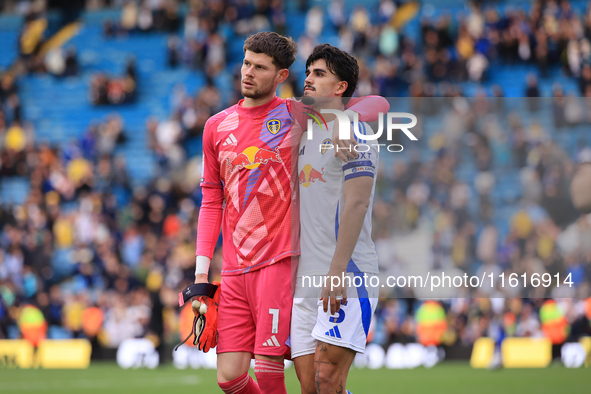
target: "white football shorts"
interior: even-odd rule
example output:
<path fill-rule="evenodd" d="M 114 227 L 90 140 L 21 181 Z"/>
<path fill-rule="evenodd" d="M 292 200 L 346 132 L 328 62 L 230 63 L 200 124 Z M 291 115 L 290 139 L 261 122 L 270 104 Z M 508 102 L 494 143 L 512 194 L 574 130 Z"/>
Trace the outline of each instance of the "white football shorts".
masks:
<path fill-rule="evenodd" d="M 296 295 L 293 302 L 291 326 L 291 357 L 294 358 L 314 353 L 318 340 L 338 346 L 348 348 L 360 353 L 364 353 L 370 324 L 377 305 L 379 289 L 368 287 L 365 283 L 358 287 L 353 286 L 347 290 L 347 304 L 341 306 L 340 311 L 331 316 L 330 311 L 324 312 L 320 297 L 322 288 L 307 288 L 302 292 L 302 278 L 298 277 L 297 282 Z M 356 273 L 349 273 L 350 276 L 363 276 L 364 274 Z M 322 276 L 314 276 L 319 284 Z M 365 274 L 368 277 L 377 275 Z"/>

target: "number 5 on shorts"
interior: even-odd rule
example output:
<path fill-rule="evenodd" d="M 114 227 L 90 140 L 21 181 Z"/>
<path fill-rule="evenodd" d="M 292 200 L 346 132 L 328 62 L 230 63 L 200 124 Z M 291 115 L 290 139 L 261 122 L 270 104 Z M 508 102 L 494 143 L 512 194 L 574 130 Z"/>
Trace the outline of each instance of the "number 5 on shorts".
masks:
<path fill-rule="evenodd" d="M 272 334 L 277 334 L 278 332 L 279 311 L 279 309 L 270 308 L 269 310 L 269 314 L 270 314 L 273 316 L 272 321 Z"/>

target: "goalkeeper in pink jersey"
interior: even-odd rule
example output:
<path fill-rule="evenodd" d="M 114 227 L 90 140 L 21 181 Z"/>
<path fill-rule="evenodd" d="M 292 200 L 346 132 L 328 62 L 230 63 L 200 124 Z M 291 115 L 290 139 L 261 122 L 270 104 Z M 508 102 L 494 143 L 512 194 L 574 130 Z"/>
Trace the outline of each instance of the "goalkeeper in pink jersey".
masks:
<path fill-rule="evenodd" d="M 295 167 L 300 134 L 292 136 L 295 113 L 304 113 L 293 109 L 303 107 L 300 102 L 275 96 L 276 87 L 289 76 L 288 69 L 295 60 L 296 46 L 293 40 L 271 32 L 262 32 L 249 37 L 244 44 L 244 59 L 241 71 L 241 92 L 245 98 L 235 105 L 211 117 L 206 124 L 203 137 L 203 174 L 201 184 L 203 196 L 198 225 L 195 283 L 207 283 L 209 267 L 221 226 L 223 237 L 223 283 L 215 297 L 204 300 L 209 309 L 201 307 L 206 323 L 197 329 L 200 338 L 208 338 L 205 342 L 199 341 L 199 348 L 206 351 L 217 345 L 218 361 L 217 378 L 223 392 L 235 394 L 256 393 L 286 393 L 283 368 L 284 355 L 289 353 L 288 342 L 292 303 L 292 280 L 299 251 L 299 223 L 293 221 L 299 217 L 291 214 L 296 207 Z M 374 115 L 388 102 L 380 97 L 372 103 L 352 100 L 350 108 L 363 118 L 363 111 Z M 254 355 L 256 383 L 247 373 Z M 200 315 L 198 302 L 193 304 L 194 314 Z"/>

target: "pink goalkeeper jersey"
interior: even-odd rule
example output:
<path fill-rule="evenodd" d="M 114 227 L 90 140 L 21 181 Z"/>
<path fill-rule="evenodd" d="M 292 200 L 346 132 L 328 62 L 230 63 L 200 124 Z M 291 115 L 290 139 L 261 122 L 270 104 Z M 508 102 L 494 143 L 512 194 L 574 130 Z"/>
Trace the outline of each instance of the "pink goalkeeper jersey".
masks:
<path fill-rule="evenodd" d="M 223 275 L 235 275 L 262 268 L 288 256 L 299 254 L 299 241 L 293 238 L 299 230 L 292 233 L 292 207 L 294 200 L 291 178 L 294 149 L 292 150 L 290 101 L 276 97 L 265 105 L 248 108 L 242 107 L 243 100 L 209 119 L 205 127 L 203 139 L 203 175 L 201 185 L 205 194 L 215 189 L 222 191 L 225 202 L 222 220 L 223 248 Z M 201 251 L 201 243 L 198 235 L 197 254 L 210 255 Z M 200 224 L 198 231 L 206 230 Z"/>
<path fill-rule="evenodd" d="M 223 239 L 223 260 L 222 275 L 236 275 L 260 269 L 289 256 L 299 255 L 299 213 L 297 209 L 297 189 L 294 185 L 296 169 L 299 140 L 302 132 L 301 127 L 293 128 L 294 116 L 301 125 L 305 111 L 301 102 L 277 97 L 262 106 L 246 108 L 242 106 L 243 101 L 211 117 L 206 123 L 203 136 L 202 190 L 203 198 L 199 216 L 196 254 L 212 258 L 221 223 Z M 390 106 L 385 99 L 375 96 L 370 99 L 352 98 L 348 107 L 359 112 L 361 121 L 375 121 L 379 112 L 387 112 Z"/>

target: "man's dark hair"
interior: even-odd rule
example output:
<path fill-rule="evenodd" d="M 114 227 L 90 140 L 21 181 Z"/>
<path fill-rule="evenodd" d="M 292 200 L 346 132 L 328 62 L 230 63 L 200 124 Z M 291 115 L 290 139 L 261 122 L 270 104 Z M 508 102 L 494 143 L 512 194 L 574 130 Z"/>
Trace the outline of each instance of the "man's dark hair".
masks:
<path fill-rule="evenodd" d="M 337 76 L 342 81 L 346 81 L 348 84 L 347 90 L 343 93 L 343 97 L 351 97 L 356 90 L 359 76 L 359 66 L 357 60 L 353 56 L 342 50 L 329 44 L 318 44 L 313 50 L 306 62 L 306 70 L 314 62 L 320 59 L 324 59 L 329 70 L 331 72 Z"/>
<path fill-rule="evenodd" d="M 249 36 L 246 40 L 243 47 L 244 53 L 248 50 L 255 53 L 262 53 L 270 56 L 273 60 L 273 64 L 280 69 L 288 69 L 295 61 L 297 50 L 297 45 L 290 37 L 286 37 L 273 32 L 262 32 Z"/>

